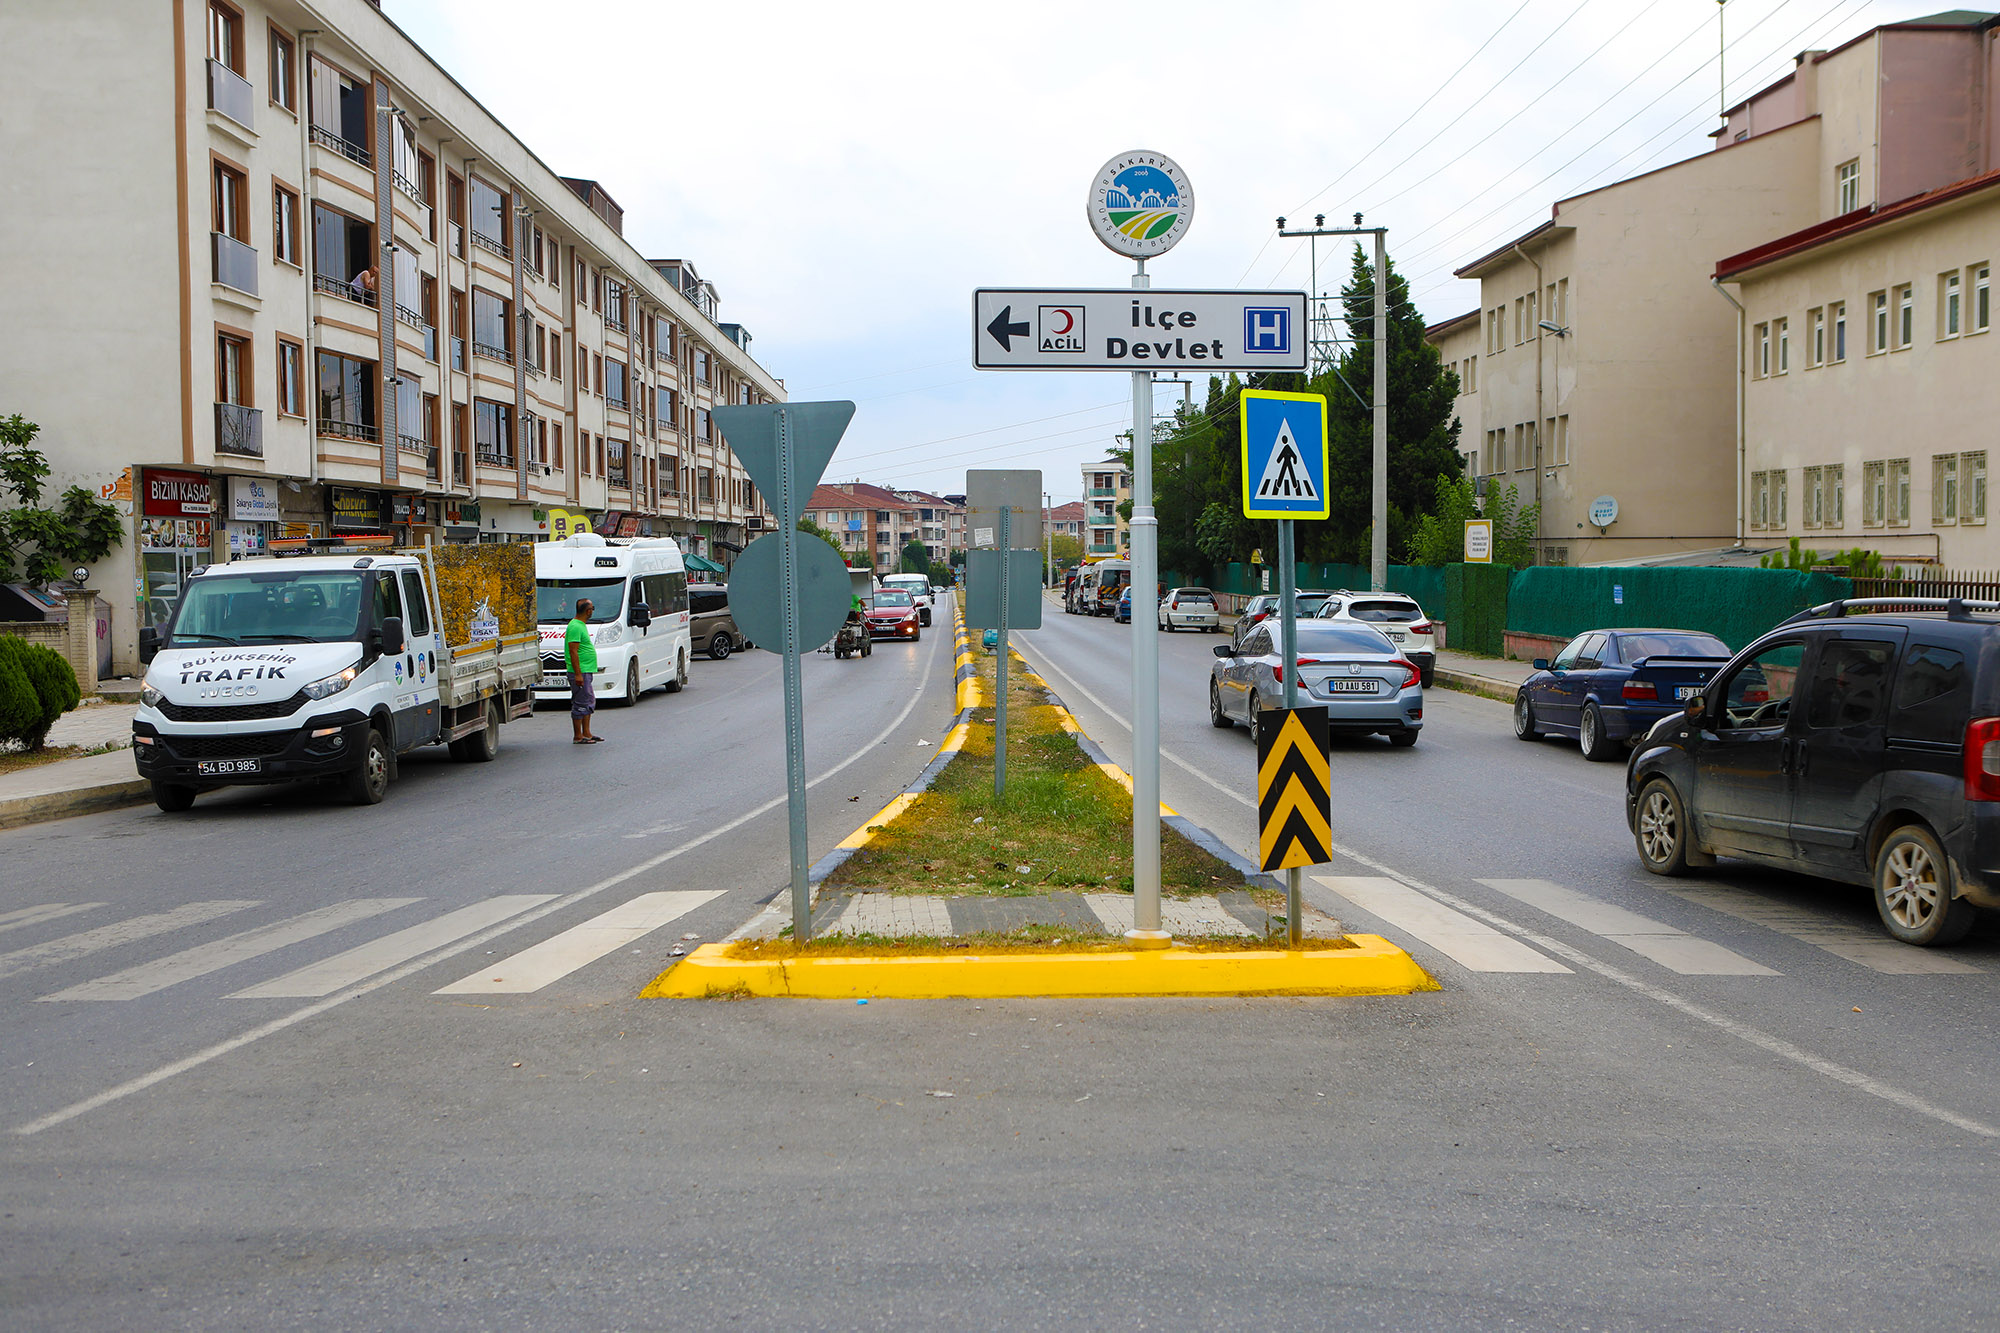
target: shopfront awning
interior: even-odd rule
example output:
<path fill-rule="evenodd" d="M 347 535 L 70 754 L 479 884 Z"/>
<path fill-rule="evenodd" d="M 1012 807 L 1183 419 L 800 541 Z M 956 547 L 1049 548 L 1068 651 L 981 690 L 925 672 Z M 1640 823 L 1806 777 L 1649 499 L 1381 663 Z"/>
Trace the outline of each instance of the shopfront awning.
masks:
<path fill-rule="evenodd" d="M 700 555 L 691 552 L 684 555 L 684 565 L 688 571 L 701 573 L 722 574 L 727 572 L 725 566 Z"/>

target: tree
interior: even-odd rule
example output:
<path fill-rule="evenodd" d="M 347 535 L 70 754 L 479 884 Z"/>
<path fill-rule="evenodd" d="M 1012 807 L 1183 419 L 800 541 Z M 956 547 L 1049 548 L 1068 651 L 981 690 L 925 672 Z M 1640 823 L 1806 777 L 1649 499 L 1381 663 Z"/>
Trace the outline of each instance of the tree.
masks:
<path fill-rule="evenodd" d="M 1437 566 L 1464 560 L 1464 523 L 1483 516 L 1492 520 L 1494 538 L 1493 561 L 1522 569 L 1533 563 L 1539 505 L 1520 508 L 1518 487 L 1490 482 L 1482 512 L 1475 498 L 1473 482 L 1468 478 L 1439 477 L 1435 482 L 1436 504 L 1433 512 L 1419 516 L 1410 533 L 1406 560 L 1413 565 Z"/>
<path fill-rule="evenodd" d="M 1080 538 L 1067 534 L 1052 534 L 1048 541 L 1048 566 L 1045 570 L 1046 579 L 1051 585 L 1059 580 L 1062 572 L 1080 564 L 1083 556 L 1083 544 Z"/>
<path fill-rule="evenodd" d="M 62 713 L 77 706 L 81 696 L 74 671 L 62 656 L 44 645 L 28 643 L 15 635 L 0 635 L 0 739 L 20 741 L 29 752 L 41 750 L 49 729 Z"/>
<path fill-rule="evenodd" d="M 846 552 L 835 535 L 822 527 L 809 517 L 801 517 L 796 525 L 799 532 L 819 537 L 832 547 L 842 558 L 843 564 L 846 564 Z"/>
<path fill-rule="evenodd" d="M 931 569 L 931 562 L 928 550 L 920 539 L 914 537 L 904 546 L 901 557 L 901 571 L 905 573 L 921 574 L 928 577 Z"/>
<path fill-rule="evenodd" d="M 122 522 L 116 509 L 82 486 L 69 486 L 54 507 L 42 507 L 43 484 L 51 469 L 32 443 L 40 427 L 16 414 L 0 419 L 0 489 L 14 493 L 14 505 L 0 511 L 0 582 L 13 578 L 18 560 L 29 582 L 45 585 L 67 576 L 72 567 L 99 561 L 122 541 Z"/>

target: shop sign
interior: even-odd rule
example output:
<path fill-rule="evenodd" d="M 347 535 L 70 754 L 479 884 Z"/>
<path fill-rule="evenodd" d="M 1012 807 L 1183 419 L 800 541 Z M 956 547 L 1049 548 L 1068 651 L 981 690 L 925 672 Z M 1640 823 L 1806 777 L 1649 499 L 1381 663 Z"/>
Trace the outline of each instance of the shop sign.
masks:
<path fill-rule="evenodd" d="M 214 511 L 212 479 L 200 474 L 166 469 L 147 468 L 143 471 L 144 483 L 143 511 L 144 515 L 182 518 L 207 517 Z"/>
<path fill-rule="evenodd" d="M 562 509 L 550 509 L 547 516 L 549 540 L 560 541 L 574 535 L 592 530 L 592 521 L 587 513 L 566 511 Z"/>
<path fill-rule="evenodd" d="M 620 525 L 624 517 L 623 511 L 607 510 L 594 528 L 598 535 L 606 537 L 613 537 L 619 535 Z"/>
<path fill-rule="evenodd" d="M 228 478 L 231 520 L 241 522 L 279 522 L 279 498 L 276 484 L 263 478 L 235 476 Z"/>
<path fill-rule="evenodd" d="M 332 521 L 336 527 L 380 527 L 382 522 L 380 498 L 376 492 L 331 488 Z"/>
<path fill-rule="evenodd" d="M 424 525 L 434 521 L 431 506 L 423 497 L 399 495 L 392 498 L 392 510 L 393 522 L 397 524 Z"/>
<path fill-rule="evenodd" d="M 115 481 L 99 484 L 98 489 L 99 499 L 117 507 L 120 513 L 128 515 L 132 512 L 132 467 L 122 469 Z"/>

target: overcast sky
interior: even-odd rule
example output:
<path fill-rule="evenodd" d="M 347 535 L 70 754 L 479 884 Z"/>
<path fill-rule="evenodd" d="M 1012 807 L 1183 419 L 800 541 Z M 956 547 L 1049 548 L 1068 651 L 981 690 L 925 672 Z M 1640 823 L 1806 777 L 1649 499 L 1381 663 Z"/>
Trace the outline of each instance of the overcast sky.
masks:
<path fill-rule="evenodd" d="M 966 467 L 1039 467 L 1058 503 L 1080 496 L 1081 474 L 1131 422 L 1128 375 L 972 371 L 970 297 L 976 286 L 1128 286 L 1133 264 L 1099 245 L 1084 220 L 1086 189 L 1105 160 L 1133 147 L 1166 152 L 1185 169 L 1198 202 L 1186 239 L 1149 265 L 1155 286 L 1311 288 L 1305 243 L 1274 238 L 1276 216 L 1387 225 L 1390 256 L 1432 322 L 1476 308 L 1478 290 L 1450 270 L 1547 218 L 1553 200 L 1704 151 L 1721 97 L 1715 0 L 1420 0 L 1416 3 L 1011 3 L 999 5 L 765 3 L 669 4 L 640 0 L 383 0 L 385 11 L 558 172 L 599 179 L 625 209 L 625 233 L 647 257 L 685 257 L 720 291 L 722 317 L 750 329 L 754 354 L 798 399 L 851 398 L 859 410 L 826 477 L 958 493 Z M 1728 0 L 1728 98 L 1733 102 L 1785 73 L 1798 50 L 1836 45 L 1874 25 L 1945 9 L 1937 0 Z M 1347 251 L 1321 243 L 1320 286 L 1335 290 L 1347 271 Z M 1164 413 L 1178 390 L 1163 384 L 1155 402 Z"/>

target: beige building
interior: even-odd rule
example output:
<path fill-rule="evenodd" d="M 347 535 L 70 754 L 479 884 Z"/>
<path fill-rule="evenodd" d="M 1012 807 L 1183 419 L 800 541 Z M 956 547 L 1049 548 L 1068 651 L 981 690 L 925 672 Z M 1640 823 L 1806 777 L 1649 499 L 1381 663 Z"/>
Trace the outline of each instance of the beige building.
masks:
<path fill-rule="evenodd" d="M 752 359 L 742 327 L 718 322 L 716 292 L 682 260 L 648 260 L 624 235 L 624 213 L 601 183 L 558 175 L 367 0 L 69 0 L 0 11 L 0 120 L 13 128 L 7 234 L 0 270 L 10 316 L 0 334 L 0 404 L 39 423 L 57 487 L 81 483 L 129 509 L 124 545 L 94 571 L 113 606 L 113 651 L 121 669 L 135 666 L 137 628 L 166 616 L 190 567 L 262 550 L 274 537 L 385 530 L 404 540 L 534 540 L 582 523 L 610 532 L 674 534 L 696 552 L 726 552 L 765 525 L 767 512 L 714 429 L 715 406 L 781 399 L 784 387 Z"/>
<path fill-rule="evenodd" d="M 1088 511 L 1085 556 L 1087 560 L 1130 556 L 1128 520 L 1119 513 L 1119 504 L 1131 498 L 1132 473 L 1116 460 L 1105 460 L 1083 467 L 1084 503 Z"/>
<path fill-rule="evenodd" d="M 1458 375 L 1458 393 L 1453 405 L 1453 413 L 1460 425 L 1460 453 L 1465 461 L 1467 476 L 1482 477 L 1480 406 L 1478 383 L 1483 328 L 1481 311 L 1473 311 L 1425 328 L 1425 339 L 1439 351 L 1443 369 Z"/>
<path fill-rule="evenodd" d="M 1751 471 L 1739 416 L 1739 365 L 1750 361 L 1751 323 L 1715 290 L 1716 261 L 1989 171 L 2000 114 L 1995 102 L 1996 18 L 1985 13 L 1953 12 L 1872 29 L 1833 51 L 1802 53 L 1794 72 L 1730 111 L 1712 152 L 1555 204 L 1550 221 L 1457 271 L 1482 283 L 1479 354 L 1472 378 L 1477 434 L 1460 437 L 1476 473 L 1519 486 L 1523 500 L 1542 504 L 1539 556 L 1548 563 L 1591 563 L 1711 552 L 1750 542 Z M 1435 340 L 1463 359 L 1463 317 L 1438 325 Z"/>
<path fill-rule="evenodd" d="M 1822 555 L 1858 547 L 1880 551 L 1886 560 L 1989 570 L 2000 566 L 2000 544 L 1986 527 L 1988 454 L 2000 446 L 2000 339 L 1993 335 L 1993 257 L 2000 248 L 2000 172 L 1989 173 L 1875 211 L 1864 209 L 1719 263 L 1716 276 L 1741 294 L 1747 351 L 1744 419 L 1747 523 L 1752 544 L 1779 544 L 1793 537 Z"/>

